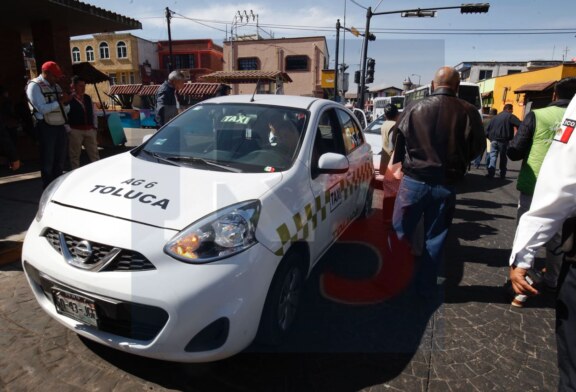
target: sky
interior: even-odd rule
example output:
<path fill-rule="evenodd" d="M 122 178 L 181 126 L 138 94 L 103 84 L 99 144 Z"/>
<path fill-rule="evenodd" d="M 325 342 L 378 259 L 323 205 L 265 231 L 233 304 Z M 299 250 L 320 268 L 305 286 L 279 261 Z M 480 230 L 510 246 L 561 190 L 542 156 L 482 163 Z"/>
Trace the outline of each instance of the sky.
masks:
<path fill-rule="evenodd" d="M 413 83 L 429 83 L 438 67 L 445 65 L 454 66 L 462 62 L 481 61 L 569 60 L 576 57 L 576 0 L 492 0 L 487 14 L 461 14 L 459 9 L 438 10 L 434 18 L 404 18 L 399 14 L 375 15 L 370 18 L 370 31 L 376 35 L 376 40 L 368 43 L 368 56 L 376 59 L 375 85 L 384 85 L 402 88 L 402 82 L 409 77 Z M 330 68 L 334 67 L 335 54 L 336 20 L 347 27 L 354 27 L 363 33 L 366 26 L 366 10 L 369 6 L 375 13 L 421 8 L 436 8 L 457 6 L 471 0 L 401 0 L 306 0 L 272 1 L 256 0 L 245 2 L 222 0 L 81 0 L 87 3 L 139 20 L 144 29 L 130 31 L 133 35 L 150 40 L 168 40 L 168 33 L 165 12 L 166 6 L 174 13 L 171 22 L 172 39 L 210 38 L 219 45 L 230 36 L 231 27 L 239 35 L 259 34 L 265 38 L 313 36 L 326 36 L 330 60 Z M 350 83 L 355 70 L 359 69 L 362 39 L 341 30 L 339 63 L 349 63 Z M 254 19 L 252 15 L 257 16 L 258 28 Z M 243 17 L 239 20 L 238 11 Z"/>

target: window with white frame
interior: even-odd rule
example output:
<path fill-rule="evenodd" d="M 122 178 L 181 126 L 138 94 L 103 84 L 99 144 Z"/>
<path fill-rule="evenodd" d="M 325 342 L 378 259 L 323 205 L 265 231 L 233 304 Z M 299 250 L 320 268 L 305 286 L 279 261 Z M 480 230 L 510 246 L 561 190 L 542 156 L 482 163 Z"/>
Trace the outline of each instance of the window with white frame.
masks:
<path fill-rule="evenodd" d="M 81 61 L 80 58 L 80 49 L 77 47 L 73 47 L 72 50 L 72 61 L 73 63 L 77 63 Z"/>
<path fill-rule="evenodd" d="M 120 59 L 127 58 L 127 47 L 125 42 L 121 41 L 120 40 L 117 44 L 117 57 Z"/>
<path fill-rule="evenodd" d="M 86 50 L 86 60 L 89 62 L 94 62 L 94 50 L 92 46 L 87 46 L 85 52 Z"/>
<path fill-rule="evenodd" d="M 103 59 L 108 59 L 110 58 L 109 47 L 107 43 L 106 42 L 102 42 L 99 46 L 100 58 Z"/>

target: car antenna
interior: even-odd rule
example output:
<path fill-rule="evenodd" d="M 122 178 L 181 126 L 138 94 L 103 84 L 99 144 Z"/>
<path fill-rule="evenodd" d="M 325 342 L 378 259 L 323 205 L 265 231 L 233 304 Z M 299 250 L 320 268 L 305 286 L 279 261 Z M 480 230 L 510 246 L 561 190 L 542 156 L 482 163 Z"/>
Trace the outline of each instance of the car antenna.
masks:
<path fill-rule="evenodd" d="M 257 81 L 255 89 L 251 98 L 250 102 L 254 102 L 255 101 L 254 97 L 258 89 L 260 81 L 260 77 Z"/>

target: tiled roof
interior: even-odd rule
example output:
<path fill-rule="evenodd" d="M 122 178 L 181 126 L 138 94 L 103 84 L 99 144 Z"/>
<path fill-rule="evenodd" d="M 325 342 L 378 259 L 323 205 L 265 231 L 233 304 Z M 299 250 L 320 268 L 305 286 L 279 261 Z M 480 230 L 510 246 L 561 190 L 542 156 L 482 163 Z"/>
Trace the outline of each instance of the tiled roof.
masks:
<path fill-rule="evenodd" d="M 223 85 L 219 83 L 186 83 L 178 92 L 179 95 L 187 97 L 197 98 L 201 98 L 214 96 L 219 92 Z M 132 84 L 130 85 L 114 85 L 110 87 L 109 95 L 124 95 L 122 94 L 130 95 L 153 96 L 155 95 L 160 85 L 150 85 Z"/>
<path fill-rule="evenodd" d="M 108 93 L 110 95 L 137 95 L 142 85 L 138 84 L 127 84 L 125 85 L 114 85 L 110 86 L 110 89 Z"/>
<path fill-rule="evenodd" d="M 178 92 L 179 95 L 186 96 L 190 96 L 196 98 L 200 98 L 206 96 L 214 96 L 218 92 L 221 87 L 221 83 L 186 83 Z"/>
<path fill-rule="evenodd" d="M 49 2 L 59 4 L 59 5 L 75 9 L 99 18 L 112 21 L 123 24 L 130 29 L 142 29 L 142 26 L 140 22 L 136 20 L 93 5 L 77 0 L 49 0 Z"/>
<path fill-rule="evenodd" d="M 220 83 L 255 83 L 259 80 L 275 81 L 278 77 L 284 82 L 292 82 L 292 80 L 287 73 L 279 71 L 270 71 L 250 70 L 248 71 L 219 71 L 206 75 L 200 76 L 200 79 Z"/>
<path fill-rule="evenodd" d="M 156 93 L 159 87 L 159 85 L 142 85 L 139 91 L 138 90 L 138 95 L 145 96 L 154 96 Z"/>

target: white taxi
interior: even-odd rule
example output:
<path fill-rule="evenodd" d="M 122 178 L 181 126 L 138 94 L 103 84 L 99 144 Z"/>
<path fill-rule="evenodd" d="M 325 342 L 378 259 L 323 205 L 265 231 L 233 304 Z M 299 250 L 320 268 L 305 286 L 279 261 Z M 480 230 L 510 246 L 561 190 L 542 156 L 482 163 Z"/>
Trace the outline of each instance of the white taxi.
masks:
<path fill-rule="evenodd" d="M 27 279 L 41 307 L 51 316 L 80 335 L 110 347 L 146 357 L 185 362 L 213 361 L 230 356 L 246 348 L 255 338 L 265 343 L 278 343 L 292 325 L 303 284 L 314 265 L 352 221 L 370 210 L 373 198 L 369 185 L 373 174 L 372 156 L 355 117 L 341 105 L 327 100 L 304 97 L 257 95 L 220 97 L 203 102 L 185 111 L 132 151 L 104 159 L 61 176 L 44 191 L 37 214 L 28 231 L 23 247 L 22 260 Z"/>

